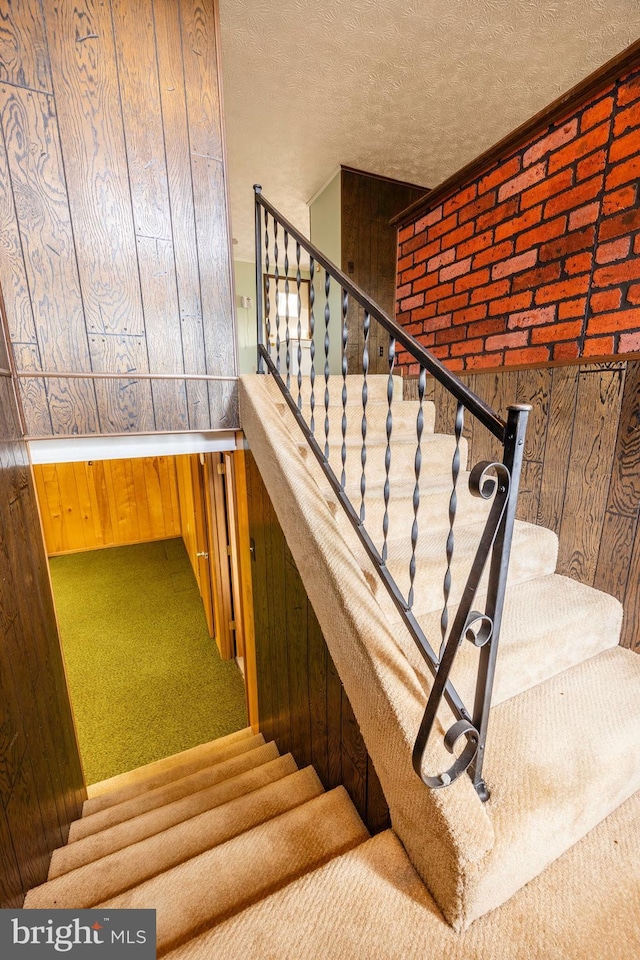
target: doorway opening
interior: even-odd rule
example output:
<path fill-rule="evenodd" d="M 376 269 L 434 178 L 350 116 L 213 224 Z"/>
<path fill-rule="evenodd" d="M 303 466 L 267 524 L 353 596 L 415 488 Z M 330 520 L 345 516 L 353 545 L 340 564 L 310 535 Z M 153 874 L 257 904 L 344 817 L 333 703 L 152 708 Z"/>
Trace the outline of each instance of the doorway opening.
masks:
<path fill-rule="evenodd" d="M 234 517 L 236 490 L 227 482 L 226 461 L 234 462 L 231 452 L 33 465 L 70 693 L 87 784 L 91 784 L 248 726 L 246 684 L 240 665 L 244 666 L 245 613 L 239 601 L 232 567 L 240 552 Z"/>

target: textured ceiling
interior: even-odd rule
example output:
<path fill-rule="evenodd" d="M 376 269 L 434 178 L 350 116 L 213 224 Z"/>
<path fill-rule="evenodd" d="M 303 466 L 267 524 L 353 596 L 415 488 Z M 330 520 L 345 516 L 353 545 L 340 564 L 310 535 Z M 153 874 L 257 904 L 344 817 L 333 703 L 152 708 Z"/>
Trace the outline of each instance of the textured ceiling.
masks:
<path fill-rule="evenodd" d="M 637 39 L 640 34 L 640 0 L 302 0 L 220 0 L 225 115 L 235 256 L 252 260 L 253 228 L 252 183 L 261 182 L 265 195 L 295 224 L 308 231 L 308 201 L 340 163 L 433 187 Z"/>

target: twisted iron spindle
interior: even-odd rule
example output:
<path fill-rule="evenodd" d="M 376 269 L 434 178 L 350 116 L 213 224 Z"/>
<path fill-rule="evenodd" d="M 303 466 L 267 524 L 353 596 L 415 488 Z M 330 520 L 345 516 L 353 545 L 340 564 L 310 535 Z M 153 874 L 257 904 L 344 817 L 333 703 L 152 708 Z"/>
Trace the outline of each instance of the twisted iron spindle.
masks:
<path fill-rule="evenodd" d="M 309 296 L 310 300 L 310 406 L 310 421 L 309 426 L 312 437 L 315 431 L 315 421 L 314 417 L 315 401 L 315 394 L 314 390 L 316 373 L 315 372 L 315 355 L 316 351 L 314 338 L 315 332 L 315 316 L 314 312 L 315 296 L 314 277 L 315 279 L 315 260 L 311 255 L 309 268 L 310 280 Z"/>
<path fill-rule="evenodd" d="M 386 436 L 387 442 L 385 452 L 385 480 L 383 492 L 385 506 L 382 525 L 383 531 L 382 562 L 386 563 L 388 548 L 387 539 L 388 541 L 389 519 L 388 509 L 390 497 L 390 482 L 389 477 L 391 461 L 391 448 L 390 444 L 393 426 L 392 409 L 393 391 L 394 387 L 393 378 L 393 373 L 395 362 L 396 339 L 390 335 L 388 353 L 389 376 L 387 383 L 387 392 L 388 410 L 386 418 Z"/>
<path fill-rule="evenodd" d="M 325 306 L 324 310 L 325 326 L 324 346 L 325 360 L 324 370 L 325 388 L 324 398 L 325 412 L 325 419 L 324 423 L 325 435 L 325 441 L 324 454 L 327 461 L 329 457 L 329 402 L 330 398 L 329 391 L 329 355 L 330 341 L 329 334 L 330 312 L 329 298 L 331 277 L 329 273 L 325 268 Z"/>
<path fill-rule="evenodd" d="M 415 478 L 415 484 L 413 494 L 413 509 L 414 517 L 411 530 L 411 546 L 412 550 L 409 567 L 410 585 L 408 597 L 408 608 L 412 608 L 414 601 L 414 585 L 416 569 L 416 549 L 418 537 L 418 512 L 420 500 L 419 480 L 422 463 L 421 442 L 424 424 L 423 402 L 426 384 L 426 368 L 421 365 L 418 383 L 418 390 L 419 408 L 416 421 L 417 445 L 414 464 Z"/>
<path fill-rule="evenodd" d="M 265 234 L 265 288 L 266 294 L 265 301 L 265 316 L 266 332 L 267 350 L 270 357 L 271 355 L 271 344 L 270 335 L 271 331 L 270 314 L 270 285 L 269 268 L 270 264 L 269 253 L 269 229 L 268 231 L 269 216 L 268 212 L 265 208 L 264 212 Z"/>
<path fill-rule="evenodd" d="M 279 252 L 277 240 L 278 224 L 274 217 L 274 257 L 275 263 L 274 270 L 275 292 L 274 290 L 275 304 L 276 340 L 276 368 L 278 373 L 280 373 L 280 320 L 278 300 L 279 284 Z"/>
<path fill-rule="evenodd" d="M 297 383 L 298 391 L 297 406 L 300 411 L 302 408 L 302 375 L 301 371 L 302 361 L 302 349 L 301 342 L 302 336 L 301 313 L 301 273 L 300 269 L 301 247 L 299 242 L 296 242 L 296 276 L 297 298 L 297 315 L 298 319 L 297 326 L 297 339 L 298 343 L 297 350 Z"/>
<path fill-rule="evenodd" d="M 449 502 L 449 530 L 446 543 L 446 554 L 447 564 L 443 584 L 444 605 L 441 617 L 441 632 L 442 640 L 438 657 L 441 661 L 444 651 L 449 618 L 448 607 L 452 579 L 451 568 L 454 549 L 454 525 L 457 508 L 457 483 L 459 475 L 461 462 L 460 453 L 460 441 L 464 426 L 464 405 L 458 401 L 455 420 L 455 448 L 452 460 L 452 490 Z"/>
<path fill-rule="evenodd" d="M 347 354 L 348 332 L 347 323 L 348 301 L 348 292 L 342 287 L 342 374 L 343 378 L 342 395 L 342 418 L 341 422 L 342 436 L 341 459 L 342 463 L 341 482 L 341 488 L 344 490 L 346 483 L 346 455 L 347 451 L 346 444 L 347 420 L 346 409 L 348 398 L 346 380 L 348 368 Z"/>
<path fill-rule="evenodd" d="M 290 336 L 289 321 L 290 317 L 289 310 L 289 268 L 288 245 L 289 235 L 285 228 L 284 235 L 284 259 L 285 281 L 284 289 L 285 297 L 285 333 L 286 355 L 286 382 L 287 390 L 290 391 L 290 365 L 291 361 L 290 350 Z"/>
<path fill-rule="evenodd" d="M 366 443 L 367 429 L 367 420 L 366 413 L 368 397 L 368 390 L 367 377 L 369 366 L 369 347 L 370 325 L 370 313 L 365 309 L 364 318 L 363 375 L 362 400 L 363 412 L 361 428 L 362 436 L 361 459 L 362 470 L 360 484 L 361 501 L 360 510 L 360 521 L 365 522 L 366 467 L 367 453 Z"/>

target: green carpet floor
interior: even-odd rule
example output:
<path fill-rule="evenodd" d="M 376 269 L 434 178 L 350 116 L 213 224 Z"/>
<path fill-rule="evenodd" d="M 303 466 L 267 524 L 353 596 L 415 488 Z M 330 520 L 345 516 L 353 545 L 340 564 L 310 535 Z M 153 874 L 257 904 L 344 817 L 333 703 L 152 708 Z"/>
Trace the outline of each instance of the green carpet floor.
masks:
<path fill-rule="evenodd" d="M 193 572 L 181 538 L 50 558 L 51 576 L 86 782 L 90 784 L 247 726 L 244 682 L 234 661 L 221 661 L 214 641 L 209 638 L 204 613 Z"/>

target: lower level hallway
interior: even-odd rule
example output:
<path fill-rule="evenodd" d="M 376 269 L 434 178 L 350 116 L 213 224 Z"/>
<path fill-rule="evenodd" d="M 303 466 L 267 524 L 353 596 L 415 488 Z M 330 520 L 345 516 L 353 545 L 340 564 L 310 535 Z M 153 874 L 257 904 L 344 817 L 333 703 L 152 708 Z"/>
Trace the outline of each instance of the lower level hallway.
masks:
<path fill-rule="evenodd" d="M 235 661 L 221 661 L 215 642 L 209 636 L 198 589 L 182 539 L 178 538 L 52 557 L 50 563 L 55 602 L 86 782 L 91 784 L 246 727 L 246 705 L 243 679 Z"/>

